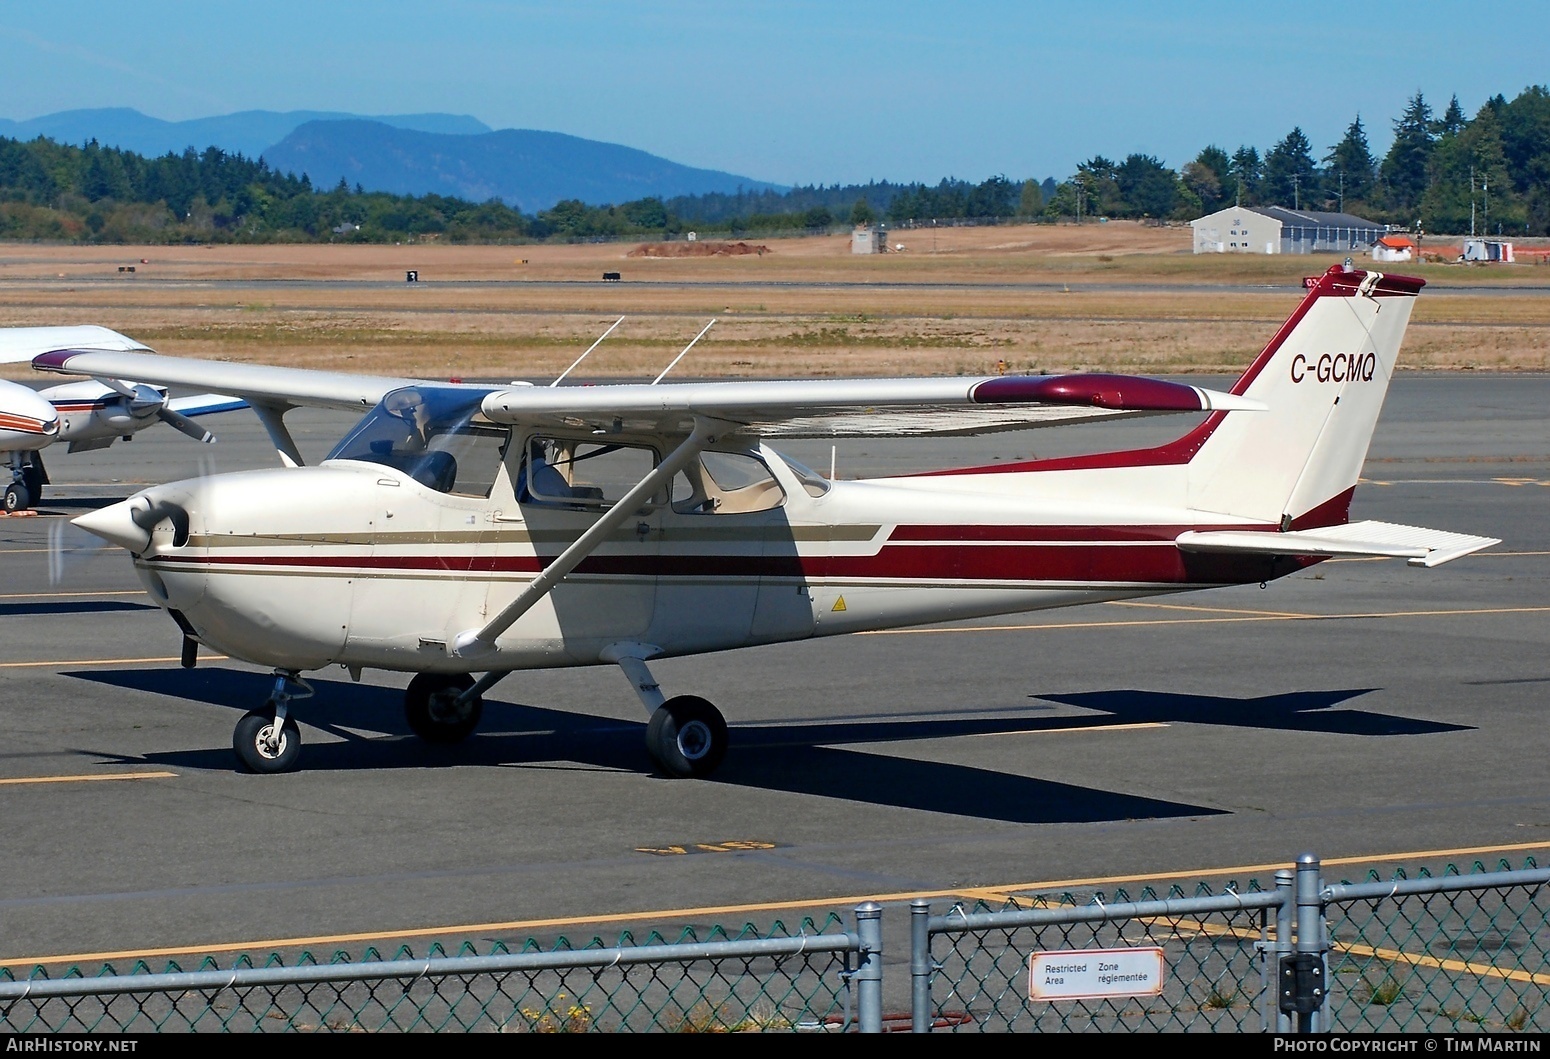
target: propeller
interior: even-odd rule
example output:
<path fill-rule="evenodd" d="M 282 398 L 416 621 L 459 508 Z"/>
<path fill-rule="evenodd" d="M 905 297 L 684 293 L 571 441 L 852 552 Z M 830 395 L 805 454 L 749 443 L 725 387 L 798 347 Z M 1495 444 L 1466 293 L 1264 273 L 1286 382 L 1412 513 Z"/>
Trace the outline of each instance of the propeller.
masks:
<path fill-rule="evenodd" d="M 197 441 L 208 443 L 216 441 L 214 434 L 196 423 L 193 419 L 167 407 L 167 394 L 155 388 L 144 384 L 135 384 L 122 380 L 99 376 L 98 381 L 124 397 L 127 410 L 133 419 L 142 420 L 151 415 Z"/>
<path fill-rule="evenodd" d="M 48 569 L 50 585 L 60 585 L 72 573 L 92 559 L 113 547 L 108 541 L 74 525 L 66 519 L 51 520 L 48 533 Z"/>
<path fill-rule="evenodd" d="M 181 432 L 197 441 L 208 443 L 215 442 L 215 436 L 210 432 L 190 418 L 162 405 L 155 413 L 159 419 Z"/>

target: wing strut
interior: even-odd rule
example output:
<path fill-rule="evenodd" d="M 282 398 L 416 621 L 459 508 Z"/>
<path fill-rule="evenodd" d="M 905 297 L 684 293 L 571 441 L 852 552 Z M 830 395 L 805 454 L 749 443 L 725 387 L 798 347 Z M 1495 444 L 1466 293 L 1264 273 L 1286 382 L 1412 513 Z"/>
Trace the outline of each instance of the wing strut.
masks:
<path fill-rule="evenodd" d="M 495 640 L 580 564 L 615 529 L 637 513 L 642 505 L 707 446 L 715 441 L 714 421 L 696 416 L 693 433 L 557 557 L 510 603 L 484 627 L 459 633 L 448 646 L 449 654 L 460 657 L 474 657 L 494 649 Z"/>
<path fill-rule="evenodd" d="M 293 438 L 284 422 L 284 415 L 295 406 L 270 404 L 253 399 L 249 399 L 248 403 L 261 422 L 283 463 L 288 467 L 299 467 L 304 465 L 304 461 Z"/>

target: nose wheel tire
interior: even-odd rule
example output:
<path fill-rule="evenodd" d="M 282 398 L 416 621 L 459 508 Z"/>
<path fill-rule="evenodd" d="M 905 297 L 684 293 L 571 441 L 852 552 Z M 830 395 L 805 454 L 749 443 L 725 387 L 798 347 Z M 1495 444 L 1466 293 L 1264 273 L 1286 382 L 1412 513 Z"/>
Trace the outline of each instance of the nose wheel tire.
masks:
<path fill-rule="evenodd" d="M 654 761 L 668 775 L 680 778 L 695 778 L 709 776 L 719 765 L 727 750 L 729 735 L 725 720 L 714 705 L 701 697 L 685 695 L 671 698 L 653 712 L 647 728 L 647 749 Z"/>
<path fill-rule="evenodd" d="M 299 730 L 294 720 L 287 717 L 276 733 L 276 723 L 272 711 L 256 710 L 246 714 L 236 725 L 233 737 L 233 749 L 240 764 L 246 771 L 265 774 L 294 771 L 300 755 L 301 741 Z"/>
<path fill-rule="evenodd" d="M 461 742 L 476 729 L 482 714 L 482 697 L 474 696 L 461 704 L 457 703 L 458 697 L 475 684 L 473 678 L 464 674 L 445 674 L 423 673 L 412 678 L 405 693 L 405 711 L 408 724 L 412 731 L 426 742 L 444 744 Z"/>

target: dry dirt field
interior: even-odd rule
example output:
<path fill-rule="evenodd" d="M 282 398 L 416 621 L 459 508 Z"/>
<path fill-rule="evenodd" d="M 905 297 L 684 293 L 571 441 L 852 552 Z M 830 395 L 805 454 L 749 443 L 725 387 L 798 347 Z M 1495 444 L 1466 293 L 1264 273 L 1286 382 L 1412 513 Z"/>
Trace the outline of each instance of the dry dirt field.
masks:
<path fill-rule="evenodd" d="M 95 322 L 123 331 L 165 353 L 353 371 L 437 377 L 552 379 L 621 316 L 626 319 L 571 378 L 652 378 L 713 318 L 716 323 L 674 373 L 682 377 L 782 377 L 991 373 L 1009 371 L 1229 372 L 1245 366 L 1297 303 L 1299 279 L 1336 263 L 1337 257 L 1196 256 L 1190 253 L 1190 229 L 1116 223 L 894 230 L 888 242 L 904 249 L 878 256 L 852 255 L 848 236 L 746 240 L 755 252 L 671 256 L 641 255 L 637 243 L 464 247 L 427 243 L 393 246 L 57 247 L 0 243 L 0 326 Z M 1404 369 L 1550 370 L 1550 267 L 1541 264 L 1550 245 L 1518 244 L 1519 265 L 1406 264 L 1390 268 L 1428 279 L 1401 357 Z M 25 379 L 29 369 L 11 365 L 4 375 Z"/>

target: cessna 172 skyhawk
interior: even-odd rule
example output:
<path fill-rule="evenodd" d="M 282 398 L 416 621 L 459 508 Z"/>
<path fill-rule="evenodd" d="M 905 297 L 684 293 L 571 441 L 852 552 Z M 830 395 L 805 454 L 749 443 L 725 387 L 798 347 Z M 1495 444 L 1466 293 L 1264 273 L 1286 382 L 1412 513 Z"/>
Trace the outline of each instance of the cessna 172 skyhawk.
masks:
<path fill-rule="evenodd" d="M 109 377 L 102 381 L 68 383 L 39 391 L 0 379 L 0 456 L 6 464 L 0 475 L 5 512 L 23 510 L 40 501 L 48 476 L 39 450 L 59 442 L 66 442 L 70 452 L 104 448 L 154 423 L 165 422 L 196 440 L 211 442 L 215 437 L 190 417 L 243 408 L 242 401 L 215 393 L 170 399 L 165 389 Z M 0 329 L 0 362 L 30 360 L 40 352 L 66 345 L 99 349 L 149 351 L 135 341 L 101 326 Z"/>
<path fill-rule="evenodd" d="M 667 775 L 708 776 L 729 744 L 722 713 L 699 696 L 665 697 L 647 666 L 650 660 L 742 646 L 1272 580 L 1334 555 L 1394 556 L 1428 568 L 1499 542 L 1489 538 L 1376 522 L 1348 523 L 1348 509 L 1421 280 L 1337 267 L 1308 280 L 1305 299 L 1227 394 L 1164 380 L 1104 375 L 768 381 L 550 387 L 433 383 L 77 349 L 53 350 L 33 362 L 41 370 L 211 387 L 243 397 L 263 420 L 287 468 L 222 474 L 150 488 L 74 522 L 129 551 L 147 590 L 184 631 L 184 665 L 193 665 L 199 644 L 275 670 L 272 694 L 235 726 L 234 749 L 244 768 L 272 773 L 297 767 L 300 738 L 290 703 L 310 692 L 300 673 L 328 665 L 414 672 L 404 700 L 410 727 L 427 741 L 456 742 L 475 730 L 485 691 L 514 670 L 609 663 L 621 669 L 650 714 L 646 749 Z M 768 438 L 975 433 L 1023 428 L 1080 417 L 1204 411 L 1194 429 L 1160 447 L 851 482 L 827 480 L 765 445 Z M 368 410 L 319 466 L 304 466 L 283 421 L 288 408 L 308 404 Z"/>

